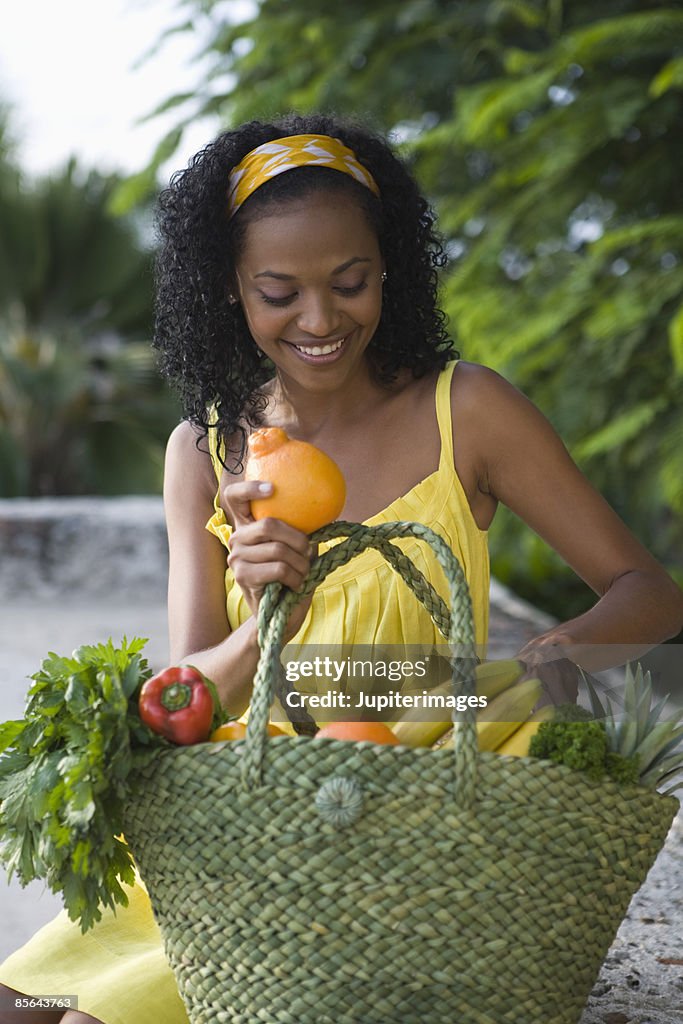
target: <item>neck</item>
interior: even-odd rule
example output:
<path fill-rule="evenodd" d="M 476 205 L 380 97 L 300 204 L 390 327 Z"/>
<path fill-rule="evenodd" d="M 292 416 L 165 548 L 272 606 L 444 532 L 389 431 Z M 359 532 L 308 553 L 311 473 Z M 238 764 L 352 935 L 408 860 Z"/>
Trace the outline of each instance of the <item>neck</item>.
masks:
<path fill-rule="evenodd" d="M 268 414 L 278 425 L 282 425 L 291 436 L 310 441 L 346 430 L 352 423 L 364 419 L 370 411 L 376 408 L 379 398 L 386 393 L 386 389 L 374 382 L 368 365 L 365 360 L 355 373 L 339 385 L 330 390 L 314 390 L 303 387 L 296 381 L 278 372 L 267 387 L 269 401 Z"/>

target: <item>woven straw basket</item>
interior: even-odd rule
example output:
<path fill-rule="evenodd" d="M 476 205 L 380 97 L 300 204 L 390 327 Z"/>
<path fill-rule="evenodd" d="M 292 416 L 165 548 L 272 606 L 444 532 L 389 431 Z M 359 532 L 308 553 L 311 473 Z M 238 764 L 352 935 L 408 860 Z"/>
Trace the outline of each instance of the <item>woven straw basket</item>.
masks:
<path fill-rule="evenodd" d="M 369 545 L 379 550 L 423 602 L 450 643 L 474 650 L 470 597 L 461 567 L 442 538 L 418 523 L 390 523 L 372 527 L 338 522 L 315 533 L 314 540 L 346 537 L 316 560 L 300 595 L 272 584 L 261 602 L 258 631 L 261 650 L 246 740 L 221 744 L 210 743 L 164 751 L 144 773 L 139 793 L 126 810 L 126 835 L 148 889 L 164 943 L 192 1024 L 444 1024 L 576 1024 L 603 960 L 635 891 L 640 887 L 669 829 L 679 801 L 641 788 L 587 782 L 583 776 L 550 762 L 478 752 L 474 709 L 464 715 L 453 750 L 438 751 L 297 737 L 267 737 L 266 724 L 274 692 L 283 685 L 279 662 L 285 625 L 291 607 L 331 571 Z M 413 536 L 429 542 L 445 571 L 450 589 L 451 614 L 431 586 L 390 540 Z M 454 661 L 454 690 L 474 693 L 474 654 Z"/>

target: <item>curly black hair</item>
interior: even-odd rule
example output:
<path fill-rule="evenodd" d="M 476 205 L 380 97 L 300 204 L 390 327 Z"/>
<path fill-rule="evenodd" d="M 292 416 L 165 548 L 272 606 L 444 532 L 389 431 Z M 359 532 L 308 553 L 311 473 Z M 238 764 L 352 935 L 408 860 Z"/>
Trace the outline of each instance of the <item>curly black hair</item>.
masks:
<path fill-rule="evenodd" d="M 437 271 L 447 260 L 434 227 L 434 214 L 407 169 L 380 137 L 365 126 L 336 116 L 292 114 L 269 123 L 254 121 L 225 132 L 194 156 L 185 170 L 177 172 L 159 198 L 157 219 L 160 241 L 156 264 L 155 348 L 159 351 L 160 370 L 179 391 L 185 416 L 200 429 L 200 441 L 214 425 L 222 441 L 241 436 L 236 463 L 243 458 L 246 435 L 240 420 L 254 426 L 261 424 L 265 400 L 257 391 L 273 374 L 273 366 L 252 340 L 240 306 L 229 300 L 237 261 L 249 222 L 272 211 L 272 206 L 316 192 L 334 190 L 354 196 L 377 234 L 387 273 L 380 322 L 366 353 L 375 381 L 387 387 L 401 368 L 409 368 L 417 378 L 458 355 L 445 329 L 445 315 L 437 306 Z M 295 134 L 323 134 L 336 137 L 350 147 L 378 184 L 381 199 L 353 178 L 328 168 L 301 167 L 273 178 L 251 195 L 232 218 L 228 218 L 227 187 L 229 174 L 248 152 L 265 142 Z"/>

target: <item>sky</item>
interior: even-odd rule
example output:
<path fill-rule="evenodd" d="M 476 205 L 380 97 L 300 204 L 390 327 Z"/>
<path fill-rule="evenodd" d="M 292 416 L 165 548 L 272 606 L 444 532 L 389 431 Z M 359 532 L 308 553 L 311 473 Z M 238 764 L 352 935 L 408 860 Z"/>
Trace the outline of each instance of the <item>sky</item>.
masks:
<path fill-rule="evenodd" d="M 193 87 L 199 76 L 201 64 L 192 64 L 202 41 L 188 32 L 167 39 L 161 51 L 136 70 L 135 65 L 166 29 L 186 19 L 176 0 L 25 0 L 4 4 L 0 25 L 0 101 L 11 106 L 10 133 L 18 144 L 19 165 L 32 177 L 62 168 L 73 154 L 85 168 L 131 173 L 143 169 L 159 141 L 174 124 L 174 112 L 138 126 L 135 122 L 172 94 Z M 168 172 L 182 165 L 218 131 L 217 122 L 203 122 L 191 127 Z M 227 0 L 224 5 L 239 14 L 242 0 Z"/>

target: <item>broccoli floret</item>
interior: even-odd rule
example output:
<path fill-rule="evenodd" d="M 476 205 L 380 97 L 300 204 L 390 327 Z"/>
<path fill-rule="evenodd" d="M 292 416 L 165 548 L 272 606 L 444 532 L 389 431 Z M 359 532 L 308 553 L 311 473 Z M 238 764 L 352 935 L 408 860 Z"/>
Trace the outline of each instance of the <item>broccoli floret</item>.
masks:
<path fill-rule="evenodd" d="M 551 760 L 577 771 L 584 772 L 591 781 L 599 781 L 606 774 L 619 783 L 637 783 L 639 779 L 638 757 L 627 758 L 609 750 L 606 729 L 603 722 L 595 720 L 569 721 L 552 720 L 542 723 L 530 742 L 529 755 Z"/>
<path fill-rule="evenodd" d="M 594 716 L 586 709 L 574 703 L 568 702 L 553 707 L 553 721 L 560 721 L 569 722 L 594 720 Z"/>
<path fill-rule="evenodd" d="M 607 738 L 604 726 L 601 722 L 595 721 L 565 722 L 550 721 L 541 723 L 536 735 L 532 737 L 529 748 L 529 755 L 549 759 L 578 771 L 583 771 L 591 780 L 596 781 L 602 778 L 605 772 L 605 760 L 607 752 Z"/>
<path fill-rule="evenodd" d="M 606 769 L 607 773 L 614 781 L 625 784 L 629 783 L 638 784 L 640 777 L 639 760 L 637 756 L 627 758 L 620 754 L 615 752 L 608 751 L 606 758 Z"/>

